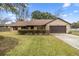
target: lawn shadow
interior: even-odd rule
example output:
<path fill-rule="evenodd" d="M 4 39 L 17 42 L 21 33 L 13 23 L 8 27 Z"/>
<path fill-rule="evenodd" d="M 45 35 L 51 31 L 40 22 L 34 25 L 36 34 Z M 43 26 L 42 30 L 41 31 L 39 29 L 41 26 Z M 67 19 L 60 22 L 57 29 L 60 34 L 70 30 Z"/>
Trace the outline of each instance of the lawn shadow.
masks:
<path fill-rule="evenodd" d="M 8 37 L 0 36 L 0 56 L 4 56 L 7 52 L 14 48 L 18 43 L 18 40 L 15 38 Z"/>

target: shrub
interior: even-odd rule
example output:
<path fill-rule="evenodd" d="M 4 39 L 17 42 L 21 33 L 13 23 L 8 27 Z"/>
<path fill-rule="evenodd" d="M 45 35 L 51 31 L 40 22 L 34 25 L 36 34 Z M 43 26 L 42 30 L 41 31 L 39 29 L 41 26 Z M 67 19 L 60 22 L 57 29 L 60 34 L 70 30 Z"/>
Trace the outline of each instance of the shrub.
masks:
<path fill-rule="evenodd" d="M 69 31 L 68 34 L 72 34 L 72 31 Z"/>
<path fill-rule="evenodd" d="M 20 30 L 18 30 L 18 33 L 22 35 L 26 34 L 26 30 L 24 29 Z"/>
<path fill-rule="evenodd" d="M 18 33 L 22 35 L 27 34 L 34 34 L 32 35 L 37 34 L 48 34 L 50 33 L 46 30 L 32 30 L 20 29 L 22 30 L 18 30 Z"/>

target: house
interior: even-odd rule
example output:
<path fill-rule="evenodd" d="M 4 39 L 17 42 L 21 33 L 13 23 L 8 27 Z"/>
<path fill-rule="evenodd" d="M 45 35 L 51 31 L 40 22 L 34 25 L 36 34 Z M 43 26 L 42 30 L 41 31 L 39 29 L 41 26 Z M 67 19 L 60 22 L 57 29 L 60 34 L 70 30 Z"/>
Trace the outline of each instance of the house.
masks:
<path fill-rule="evenodd" d="M 30 21 L 24 21 L 22 20 L 14 22 L 16 23 L 10 24 L 9 28 L 10 26 L 11 31 L 19 30 L 20 29 L 33 30 L 46 30 L 50 32 L 51 33 L 68 33 L 70 29 L 71 24 L 66 21 L 63 20 L 58 18 L 58 19 L 55 20 L 51 19 L 40 19 L 42 20 L 38 19 L 33 19 Z"/>
<path fill-rule="evenodd" d="M 27 25 L 28 21 L 21 20 L 17 20 L 16 22 L 6 25 L 10 28 L 11 31 L 15 31 L 21 29 L 27 29 L 26 23 Z"/>
<path fill-rule="evenodd" d="M 6 24 L 0 24 L 0 32 L 10 31 L 10 29 L 6 27 L 8 27 Z"/>

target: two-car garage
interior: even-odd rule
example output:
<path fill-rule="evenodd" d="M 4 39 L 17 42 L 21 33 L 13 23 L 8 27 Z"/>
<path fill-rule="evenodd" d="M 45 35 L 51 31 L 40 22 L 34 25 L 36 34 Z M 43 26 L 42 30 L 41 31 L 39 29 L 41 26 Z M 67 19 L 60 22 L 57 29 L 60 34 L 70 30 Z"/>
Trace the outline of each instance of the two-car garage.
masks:
<path fill-rule="evenodd" d="M 50 33 L 66 33 L 66 26 L 50 26 Z"/>
<path fill-rule="evenodd" d="M 70 30 L 71 24 L 63 20 L 59 19 L 58 19 L 56 20 L 55 20 L 51 22 L 50 22 L 46 25 L 46 29 L 49 30 L 50 33 L 68 33 Z"/>

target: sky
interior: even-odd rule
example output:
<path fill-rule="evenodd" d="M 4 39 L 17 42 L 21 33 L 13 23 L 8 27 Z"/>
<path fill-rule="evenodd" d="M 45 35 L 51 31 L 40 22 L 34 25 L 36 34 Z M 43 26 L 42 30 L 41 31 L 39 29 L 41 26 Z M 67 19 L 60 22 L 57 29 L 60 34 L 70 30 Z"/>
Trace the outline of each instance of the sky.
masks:
<path fill-rule="evenodd" d="M 79 21 L 79 3 L 71 3 L 73 4 L 69 3 L 31 3 L 28 5 L 28 9 L 30 17 L 27 19 L 30 19 L 31 15 L 32 12 L 36 10 L 38 10 L 42 12 L 48 12 L 61 18 L 71 23 Z M 0 13 L 1 14 L 0 17 L 2 17 L 6 18 L 7 17 L 13 21 L 17 18 L 14 17 L 16 16 L 11 13 L 7 13 L 3 12 L 4 13 Z"/>
<path fill-rule="evenodd" d="M 72 4 L 70 3 L 31 3 L 33 4 L 29 4 L 28 8 L 29 6 L 29 14 L 31 15 L 32 12 L 36 10 L 38 10 L 42 12 L 48 12 L 61 18 L 71 23 L 74 22 L 75 22 L 79 21 L 79 4 L 77 3 Z"/>

